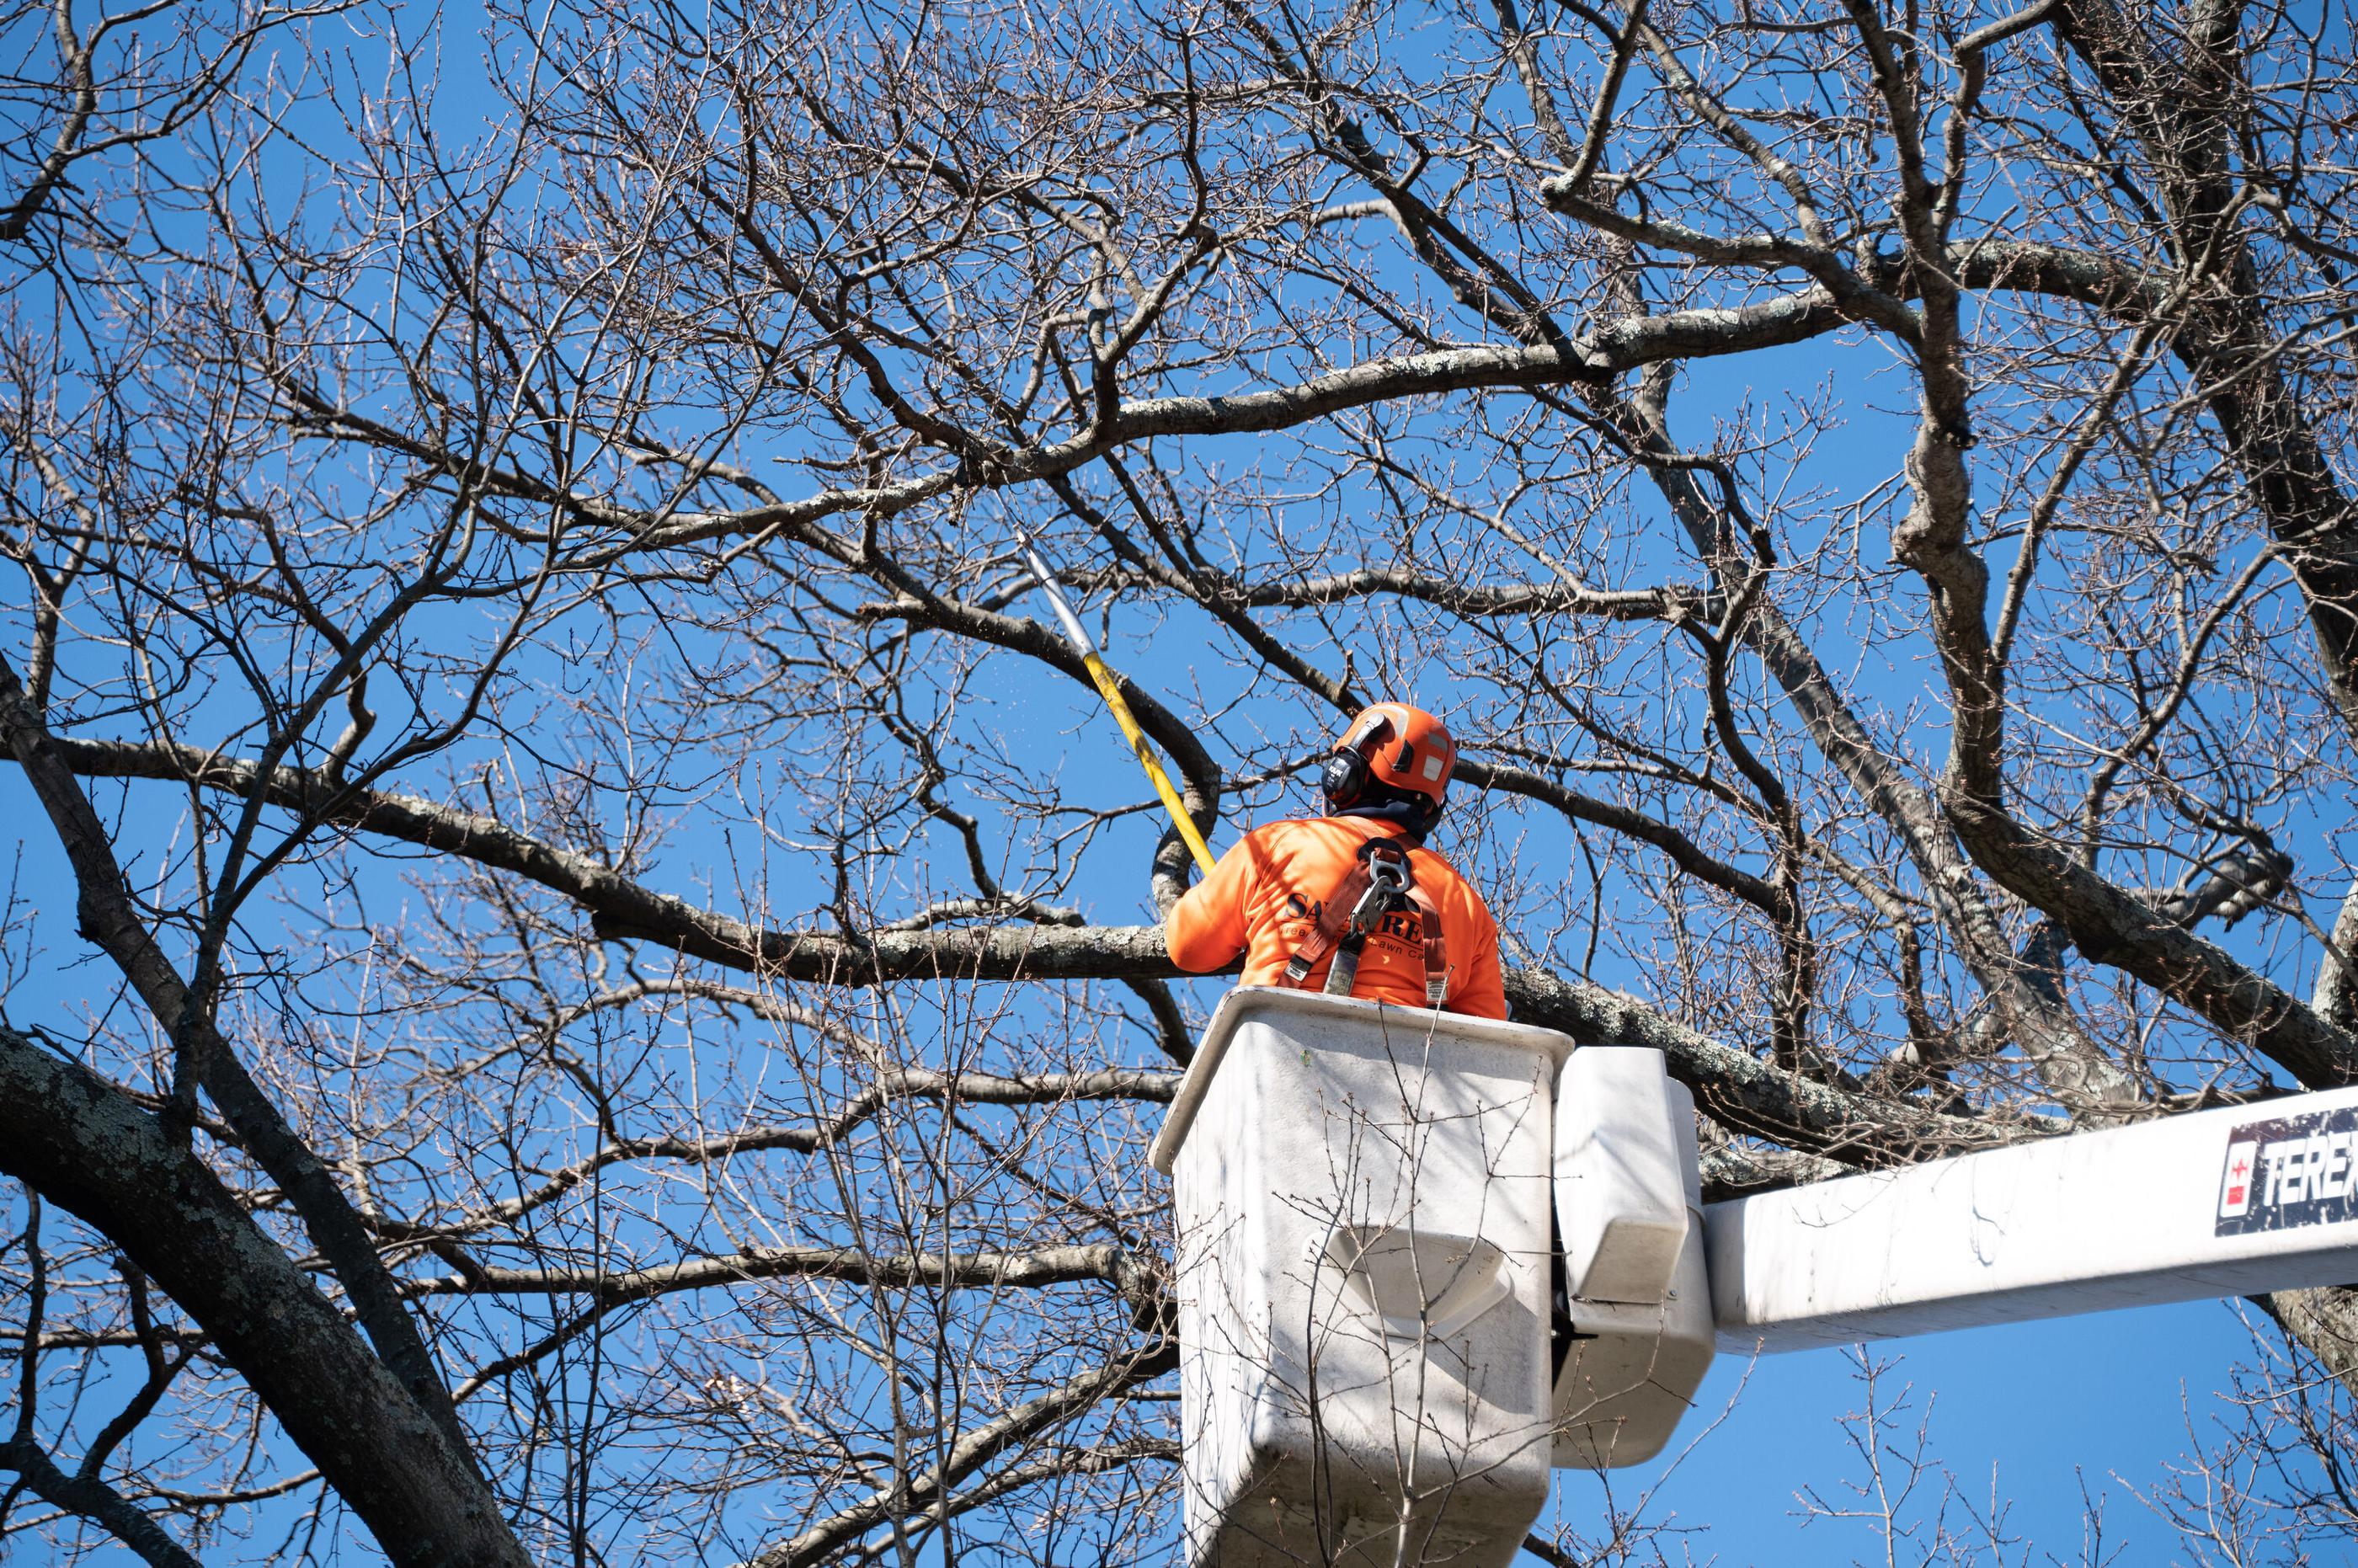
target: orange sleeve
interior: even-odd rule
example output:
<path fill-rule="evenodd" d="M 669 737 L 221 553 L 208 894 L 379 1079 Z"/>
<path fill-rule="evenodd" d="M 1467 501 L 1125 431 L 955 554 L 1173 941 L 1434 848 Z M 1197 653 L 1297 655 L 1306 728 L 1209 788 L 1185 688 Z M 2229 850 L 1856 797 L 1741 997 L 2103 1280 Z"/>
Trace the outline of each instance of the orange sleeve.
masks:
<path fill-rule="evenodd" d="M 1496 923 L 1483 901 L 1469 884 L 1466 890 L 1470 907 L 1466 957 L 1453 962 L 1452 988 L 1446 1004 L 1447 1011 L 1474 1016 L 1503 1020 L 1509 1016 L 1504 989 Z M 1452 940 L 1453 957 L 1456 943 Z"/>
<path fill-rule="evenodd" d="M 1213 871 L 1180 899 L 1164 920 L 1166 951 L 1179 968 L 1195 973 L 1206 973 L 1224 968 L 1242 956 L 1248 944 L 1248 899 L 1258 880 L 1256 847 L 1249 833 L 1218 860 Z"/>

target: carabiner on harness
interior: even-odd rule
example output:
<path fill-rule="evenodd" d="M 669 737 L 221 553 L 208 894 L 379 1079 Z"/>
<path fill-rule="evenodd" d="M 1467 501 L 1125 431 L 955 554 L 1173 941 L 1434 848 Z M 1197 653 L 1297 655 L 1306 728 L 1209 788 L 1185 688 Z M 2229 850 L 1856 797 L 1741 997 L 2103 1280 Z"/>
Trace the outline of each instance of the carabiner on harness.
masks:
<path fill-rule="evenodd" d="M 1376 928 L 1384 915 L 1396 912 L 1406 904 L 1409 886 L 1404 860 L 1392 857 L 1379 858 L 1372 854 L 1366 858 L 1370 884 L 1350 912 L 1349 920 L 1353 933 L 1363 937 Z"/>
<path fill-rule="evenodd" d="M 1326 994 L 1348 996 L 1354 992 L 1360 958 L 1368 937 L 1385 918 L 1406 905 L 1408 885 L 1405 860 L 1397 853 L 1380 859 L 1373 852 L 1364 856 L 1368 884 L 1351 909 L 1347 930 L 1338 942 L 1324 989 Z"/>

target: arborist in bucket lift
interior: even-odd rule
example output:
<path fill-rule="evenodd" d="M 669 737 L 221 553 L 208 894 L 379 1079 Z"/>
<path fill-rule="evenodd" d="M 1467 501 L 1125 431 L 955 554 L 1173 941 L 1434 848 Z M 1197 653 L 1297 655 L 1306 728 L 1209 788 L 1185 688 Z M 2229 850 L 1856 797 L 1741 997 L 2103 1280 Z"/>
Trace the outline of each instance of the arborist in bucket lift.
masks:
<path fill-rule="evenodd" d="M 1268 823 L 1249 833 L 1171 910 L 1164 927 L 1168 952 L 1177 967 L 1195 973 L 1217 970 L 1244 955 L 1243 985 L 1285 985 L 1415 1007 L 1430 1006 L 1490 1019 L 1507 1016 L 1495 921 L 1475 888 L 1422 842 L 1443 814 L 1445 790 L 1456 760 L 1455 744 L 1438 719 L 1407 704 L 1385 702 L 1360 712 L 1339 740 L 1320 777 L 1329 813 L 1321 818 Z"/>

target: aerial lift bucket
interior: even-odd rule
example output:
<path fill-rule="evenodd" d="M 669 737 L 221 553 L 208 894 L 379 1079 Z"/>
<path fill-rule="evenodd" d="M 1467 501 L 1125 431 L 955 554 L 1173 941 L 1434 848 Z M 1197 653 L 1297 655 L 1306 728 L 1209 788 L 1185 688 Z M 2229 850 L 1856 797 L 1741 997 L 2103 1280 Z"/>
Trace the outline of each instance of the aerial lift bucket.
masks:
<path fill-rule="evenodd" d="M 1151 1158 L 1175 1180 L 1187 1556 L 1197 1568 L 1313 1563 L 1492 1568 L 1510 1561 L 1547 1499 L 1550 1466 L 1600 1468 L 1643 1462 L 1666 1444 L 1713 1357 L 1714 1327 L 1704 1260 L 1692 1102 L 1653 1050 L 1585 1046 L 1547 1029 L 1274 988 L 1232 990 L 1215 1012 Z"/>
<path fill-rule="evenodd" d="M 1152 1157 L 1175 1182 L 1187 1558 L 1200 1568 L 1450 1563 L 1455 1568 L 1504 1568 L 1547 1501 L 1552 1428 L 1548 1345 L 1553 1080 L 1572 1042 L 1550 1030 L 1276 988 L 1235 989 L 1216 1011 Z"/>

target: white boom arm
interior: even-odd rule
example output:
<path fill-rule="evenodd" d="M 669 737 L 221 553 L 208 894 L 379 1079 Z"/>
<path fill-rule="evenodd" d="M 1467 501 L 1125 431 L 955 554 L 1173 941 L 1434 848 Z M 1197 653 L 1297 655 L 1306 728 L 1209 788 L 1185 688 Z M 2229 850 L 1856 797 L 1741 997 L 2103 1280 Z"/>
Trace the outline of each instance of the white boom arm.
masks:
<path fill-rule="evenodd" d="M 2124 1307 L 2358 1281 L 2358 1090 L 2345 1088 L 1974 1153 L 1709 1206 L 1704 1214 L 1710 1283 L 1721 1349 L 1779 1351 Z"/>

